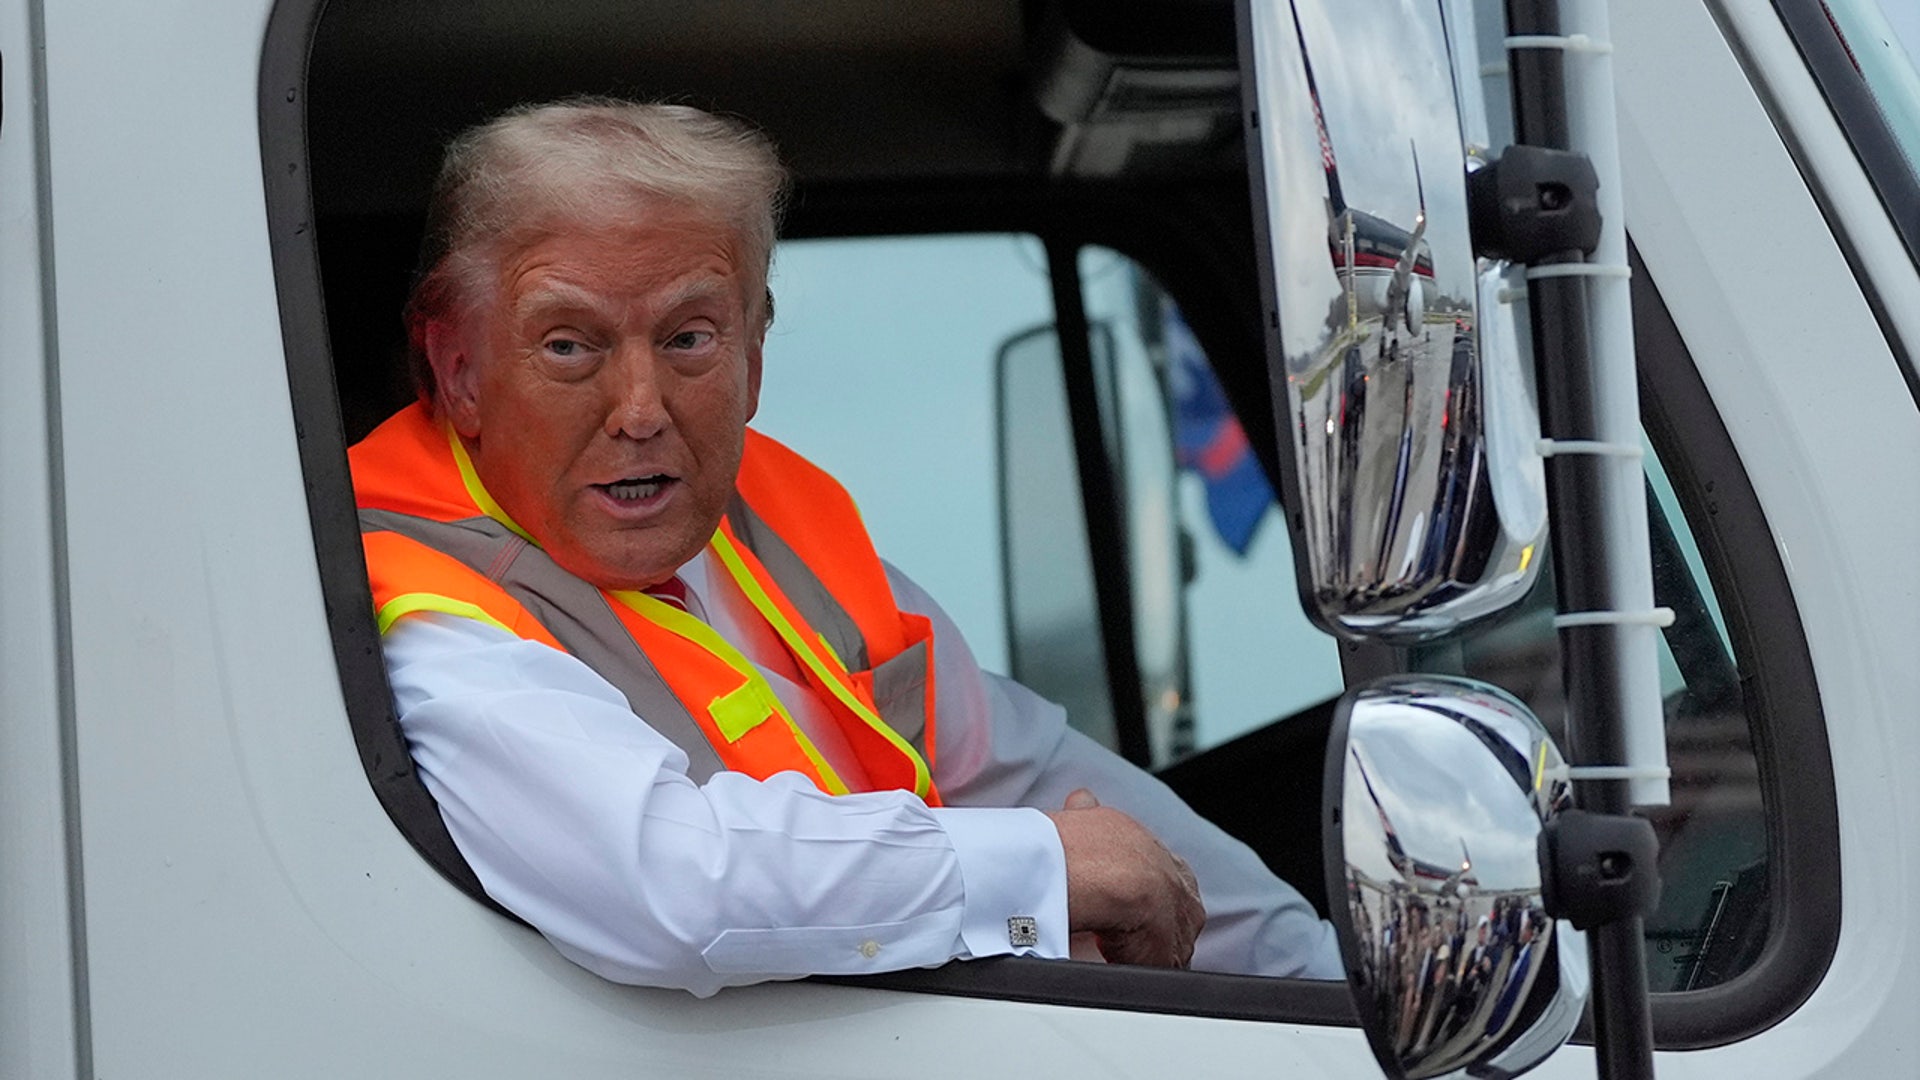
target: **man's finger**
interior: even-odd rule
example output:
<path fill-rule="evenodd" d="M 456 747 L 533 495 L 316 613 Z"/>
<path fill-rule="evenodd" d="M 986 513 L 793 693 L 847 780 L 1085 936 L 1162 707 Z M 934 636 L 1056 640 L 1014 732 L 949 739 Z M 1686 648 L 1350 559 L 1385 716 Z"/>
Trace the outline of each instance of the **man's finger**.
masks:
<path fill-rule="evenodd" d="M 1097 808 L 1101 805 L 1091 791 L 1085 788 L 1080 788 L 1068 794 L 1063 807 L 1068 810 L 1084 810 Z"/>
<path fill-rule="evenodd" d="M 1193 944 L 1191 938 L 1157 931 L 1150 927 L 1134 931 L 1096 935 L 1096 942 L 1104 960 L 1109 963 L 1172 968 L 1186 968 L 1190 966 Z"/>

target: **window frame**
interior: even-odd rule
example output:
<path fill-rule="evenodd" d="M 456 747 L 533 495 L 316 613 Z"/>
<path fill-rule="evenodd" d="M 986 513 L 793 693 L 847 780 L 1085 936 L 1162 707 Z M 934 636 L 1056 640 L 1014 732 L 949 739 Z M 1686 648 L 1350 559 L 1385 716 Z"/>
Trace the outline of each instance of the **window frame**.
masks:
<path fill-rule="evenodd" d="M 259 127 L 271 259 L 318 572 L 350 725 L 374 794 L 402 834 L 437 871 L 469 897 L 520 923 L 488 896 L 453 844 L 436 806 L 418 777 L 396 718 L 366 583 L 322 283 L 307 151 L 306 91 L 310 50 L 326 0 L 279 0 L 269 18 L 263 46 L 259 87 Z M 1026 182 L 900 185 L 807 191 L 797 198 L 784 236 L 796 238 L 976 232 L 1027 232 L 1070 253 L 1092 243 L 1124 252 L 1164 281 L 1181 279 L 1166 267 L 1220 287 L 1220 299 L 1189 325 L 1213 359 L 1232 349 L 1258 357 L 1257 313 L 1257 293 L 1248 287 L 1253 251 L 1248 237 L 1234 234 L 1232 200 L 1223 211 L 1218 194 L 1244 191 L 1236 177 L 1215 191 L 1133 189 Z M 1008 957 L 872 976 L 812 978 L 823 983 L 1065 1006 L 1301 1024 L 1357 1026 L 1345 982 L 1284 979 Z M 1260 386 L 1260 408 L 1247 413 L 1223 371 L 1223 383 L 1272 473 L 1271 421 Z M 1077 268 L 1068 261 L 1069 282 L 1055 282 L 1079 304 Z M 1237 395 L 1251 393 L 1250 380 L 1242 379 Z"/>
<path fill-rule="evenodd" d="M 1710 1049 L 1747 1039 L 1786 1019 L 1819 987 L 1837 949 L 1840 932 L 1840 878 L 1838 805 L 1827 731 L 1810 650 L 1774 536 L 1743 464 L 1685 342 L 1628 233 L 1631 297 L 1642 424 L 1665 469 L 1699 549 L 1732 642 L 1756 764 L 1767 837 L 1769 920 L 1767 942 L 1753 965 L 1726 982 L 1695 990 L 1652 992 L 1650 1010 L 1655 1047 L 1660 1050 Z M 1350 684 L 1410 670 L 1407 649 L 1359 643 L 1349 670 Z M 1594 1032 L 1590 1010 L 1573 1037 L 1576 1042 L 1592 1044 Z"/>
<path fill-rule="evenodd" d="M 1920 163 L 1911 162 L 1874 100 L 1873 92 L 1850 56 L 1835 24 L 1829 18 L 1820 0 L 1772 0 L 1772 3 L 1875 189 L 1911 256 L 1920 264 L 1920 193 Z"/>
<path fill-rule="evenodd" d="M 1915 267 L 1920 268 L 1920 163 L 1910 160 L 1882 113 L 1821 0 L 1772 0 L 1772 5 L 1824 98 Z M 1920 403 L 1920 360 L 1903 345 L 1885 301 L 1843 228 L 1833 231 L 1877 321 L 1885 331 L 1889 347 L 1916 403 Z M 1832 204 L 1832 196 L 1818 180 L 1818 171 L 1808 167 L 1806 150 L 1779 121 L 1778 108 L 1764 91 L 1760 96 L 1804 175 L 1824 217 L 1831 223 L 1841 220 Z M 1751 66 L 1743 55 L 1742 66 Z"/>
<path fill-rule="evenodd" d="M 516 922 L 522 921 L 489 897 L 457 848 L 417 772 L 393 708 L 374 612 L 368 598 L 364 555 L 354 503 L 322 284 L 309 176 L 306 95 L 310 47 L 327 0 L 280 0 L 270 14 L 262 47 L 259 89 L 259 122 L 268 232 L 298 451 L 304 478 L 319 580 L 348 718 L 364 770 L 377 798 L 404 837 L 443 877 L 476 901 Z"/>
<path fill-rule="evenodd" d="M 1768 944 L 1753 968 L 1715 988 L 1657 995 L 1652 1009 L 1656 1043 L 1663 1049 L 1703 1048 L 1738 1041 L 1783 1020 L 1816 989 L 1837 947 L 1839 928 L 1838 815 L 1827 735 L 1807 644 L 1782 564 L 1744 468 L 1655 286 L 1635 256 L 1634 307 L 1646 421 L 1658 444 L 1677 449 L 1667 467 L 1701 545 L 1742 669 L 1751 673 L 1747 697 L 1768 828 L 1771 919 Z M 345 705 L 371 787 L 400 830 L 430 864 L 470 897 L 514 919 L 487 896 L 459 854 L 415 771 L 394 714 L 365 580 L 322 287 L 307 157 L 306 81 L 309 53 L 325 0 L 279 0 L 269 18 L 261 59 L 259 119 L 267 219 L 290 390 L 318 569 Z M 902 186 L 811 191 L 790 222 L 791 237 L 994 231 L 1028 231 L 1070 253 L 1092 243 L 1125 253 L 1173 290 L 1277 489 L 1281 474 L 1264 364 L 1223 370 L 1223 357 L 1263 357 L 1265 265 L 1255 256 L 1262 230 L 1244 228 L 1246 188 L 1223 181 L 1217 188 L 1117 189 L 1036 181 Z M 1343 984 L 1009 958 L 826 982 L 1004 1000 L 1349 1027 L 1357 1022 Z M 1396 650 L 1344 643 L 1340 651 L 1349 686 L 1405 667 Z"/>
<path fill-rule="evenodd" d="M 1151 747 L 1139 664 L 1129 536 L 1125 520 L 1122 485 L 1113 455 L 1109 453 L 1079 263 L 1084 244 L 1041 234 L 1046 253 L 1069 412 L 1070 432 L 1075 451 L 1098 611 L 1118 753 L 1137 766 L 1151 769 Z"/>
<path fill-rule="evenodd" d="M 1726 982 L 1702 989 L 1654 994 L 1652 1017 L 1656 1045 L 1662 1049 L 1702 1049 L 1740 1041 L 1783 1021 L 1819 987 L 1837 949 L 1840 933 L 1841 874 L 1838 805 L 1827 728 L 1808 642 L 1774 535 L 1736 449 L 1656 284 L 1630 240 L 1631 291 L 1643 426 L 1659 454 L 1700 552 L 1732 642 L 1756 762 L 1767 837 L 1770 912 L 1767 942 L 1753 965 Z"/>

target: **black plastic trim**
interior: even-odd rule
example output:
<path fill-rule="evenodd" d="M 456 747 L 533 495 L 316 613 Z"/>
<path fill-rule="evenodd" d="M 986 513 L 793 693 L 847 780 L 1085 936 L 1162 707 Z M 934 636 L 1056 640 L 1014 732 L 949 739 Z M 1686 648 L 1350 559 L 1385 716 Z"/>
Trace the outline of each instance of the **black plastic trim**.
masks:
<path fill-rule="evenodd" d="M 1138 767 L 1150 769 L 1152 762 L 1133 621 L 1133 605 L 1128 546 L 1113 459 L 1108 452 L 1078 266 L 1079 245 L 1048 238 L 1046 247 L 1061 357 L 1097 603 L 1118 752 Z"/>
<path fill-rule="evenodd" d="M 1235 51 L 1230 0 L 1059 0 L 1058 6 L 1066 26 L 1087 45 L 1102 52 L 1129 58 L 1231 61 Z"/>
<path fill-rule="evenodd" d="M 1871 89 L 1866 83 L 1821 0 L 1771 0 L 1774 7 L 1811 72 L 1916 264 L 1920 266 L 1920 176 L 1915 175 L 1918 164 L 1908 157 L 1876 103 Z"/>
<path fill-rule="evenodd" d="M 1336 931 L 1356 1025 L 1361 1027 L 1377 1060 L 1390 1075 L 1400 1070 L 1386 1068 L 1387 1063 L 1400 1061 L 1399 1051 L 1386 1027 L 1373 994 L 1362 992 L 1352 973 L 1362 969 L 1364 958 L 1349 896 L 1348 864 L 1345 844 L 1344 795 L 1354 697 L 1344 695 L 1333 703 L 1322 766 L 1320 818 L 1325 890 L 1329 903 L 1328 917 Z"/>
<path fill-rule="evenodd" d="M 1917 268 L 1920 261 L 1920 163 L 1909 158 L 1880 111 L 1821 0 L 1772 0 L 1772 4 L 1817 84 Z M 1912 348 L 1896 331 L 1886 305 L 1863 266 L 1857 252 L 1810 160 L 1811 156 L 1780 120 L 1777 102 L 1761 92 L 1763 102 L 1841 246 L 1855 278 L 1884 333 L 1914 400 L 1920 405 L 1920 368 Z M 1733 34 L 1726 35 L 1745 68 L 1752 65 Z"/>
<path fill-rule="evenodd" d="M 293 413 L 321 586 L 348 716 L 365 771 L 379 801 L 404 836 L 434 868 L 465 893 L 498 912 L 514 917 L 490 898 L 454 844 L 435 803 L 418 776 L 394 712 L 370 600 L 334 376 L 311 203 L 307 149 L 305 93 L 311 42 L 327 0 L 281 0 L 270 14 L 261 57 L 259 120 L 268 225 Z"/>
<path fill-rule="evenodd" d="M 815 977 L 814 981 L 869 988 L 1162 1014 L 1339 1026 L 1357 1026 L 1356 1014 L 1345 982 L 1269 978 L 1014 957 L 952 962 L 939 968 L 863 976 Z"/>
<path fill-rule="evenodd" d="M 1652 1013 L 1656 1045 L 1663 1049 L 1695 1049 L 1731 1044 L 1768 1029 L 1790 1015 L 1813 993 L 1827 972 L 1840 938 L 1841 872 L 1838 808 L 1829 742 L 1811 655 L 1787 574 L 1759 499 L 1689 351 L 1637 250 L 1630 247 L 1633 313 L 1644 426 L 1668 473 L 1715 588 L 1743 680 L 1741 688 L 1752 733 L 1767 827 L 1770 918 L 1767 942 L 1753 966 L 1725 983 L 1696 991 L 1656 994 Z"/>

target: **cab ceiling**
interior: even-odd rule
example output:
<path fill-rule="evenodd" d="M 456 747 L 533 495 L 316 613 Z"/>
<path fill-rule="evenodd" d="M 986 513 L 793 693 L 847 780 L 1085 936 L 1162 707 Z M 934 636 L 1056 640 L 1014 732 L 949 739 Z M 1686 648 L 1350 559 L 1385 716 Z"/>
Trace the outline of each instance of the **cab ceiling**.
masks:
<path fill-rule="evenodd" d="M 425 201 L 441 148 L 452 133 L 516 103 L 585 93 L 679 101 L 744 116 L 771 133 L 802 184 L 1122 173 L 1150 160 L 1203 171 L 1222 165 L 1221 144 L 1237 139 L 1230 0 L 424 0 L 331 0 L 317 29 L 310 65 L 308 114 L 316 209 L 323 214 L 416 213 Z M 1150 69 L 1146 95 L 1119 65 Z M 1195 116 L 1195 86 L 1207 94 Z M 1126 108 L 1104 108 L 1124 96 Z"/>
<path fill-rule="evenodd" d="M 613 0 L 444 0 L 399 5 L 387 0 L 332 0 L 318 28 L 310 67 L 309 114 L 316 201 L 321 212 L 369 213 L 417 208 L 424 200 L 443 142 L 460 129 L 517 102 L 591 93 L 680 101 L 745 116 L 770 132 L 797 173 L 808 182 L 1017 173 L 1044 167 L 1046 133 L 1028 99 L 1022 0 L 863 0 L 640 2 Z"/>

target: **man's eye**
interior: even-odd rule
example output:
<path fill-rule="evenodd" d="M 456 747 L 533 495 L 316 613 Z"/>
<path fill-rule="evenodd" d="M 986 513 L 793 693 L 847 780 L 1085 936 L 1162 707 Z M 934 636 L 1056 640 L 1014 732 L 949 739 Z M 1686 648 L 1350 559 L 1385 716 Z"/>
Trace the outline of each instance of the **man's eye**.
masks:
<path fill-rule="evenodd" d="M 712 332 L 701 330 L 686 330 L 678 333 L 669 338 L 666 344 L 668 348 L 676 350 L 690 350 L 700 348 L 713 338 Z"/>
<path fill-rule="evenodd" d="M 544 342 L 544 348 L 549 354 L 559 358 L 567 359 L 578 357 L 586 351 L 586 347 L 583 343 L 576 340 L 565 338 L 555 338 Z"/>

